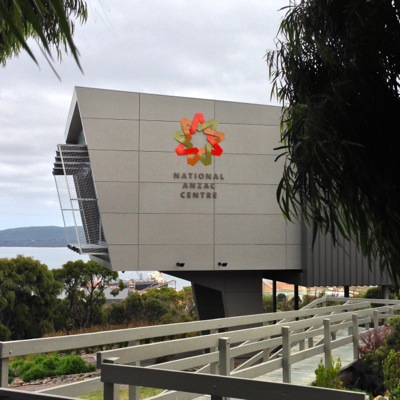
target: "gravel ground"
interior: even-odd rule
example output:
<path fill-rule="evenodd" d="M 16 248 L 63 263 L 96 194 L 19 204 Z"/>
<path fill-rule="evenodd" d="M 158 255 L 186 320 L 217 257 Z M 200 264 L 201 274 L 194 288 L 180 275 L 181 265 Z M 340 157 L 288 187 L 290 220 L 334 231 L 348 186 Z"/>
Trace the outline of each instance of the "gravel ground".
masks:
<path fill-rule="evenodd" d="M 10 390 L 11 389 L 26 391 L 38 391 L 62 385 L 96 377 L 100 375 L 100 371 L 94 371 L 94 372 L 78 374 L 70 375 L 66 375 L 55 377 L 51 377 L 40 380 L 26 382 L 17 379 L 12 382 L 9 386 Z"/>

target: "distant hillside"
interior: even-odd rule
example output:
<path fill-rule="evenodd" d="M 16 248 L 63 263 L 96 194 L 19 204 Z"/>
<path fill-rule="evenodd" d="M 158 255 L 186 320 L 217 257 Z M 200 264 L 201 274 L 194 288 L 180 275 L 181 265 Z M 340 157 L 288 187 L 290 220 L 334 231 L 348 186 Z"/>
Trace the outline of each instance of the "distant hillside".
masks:
<path fill-rule="evenodd" d="M 25 227 L 0 230 L 0 247 L 63 247 L 67 246 L 66 231 L 65 227 L 49 226 L 38 226 L 36 227 Z M 68 233 L 69 237 L 74 237 L 74 227 L 68 227 L 69 232 Z"/>

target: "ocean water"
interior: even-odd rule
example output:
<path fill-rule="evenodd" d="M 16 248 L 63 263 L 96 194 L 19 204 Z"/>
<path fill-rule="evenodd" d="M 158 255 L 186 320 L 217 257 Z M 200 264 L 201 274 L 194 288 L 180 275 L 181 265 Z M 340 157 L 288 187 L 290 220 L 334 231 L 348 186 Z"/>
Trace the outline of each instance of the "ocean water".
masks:
<path fill-rule="evenodd" d="M 14 258 L 18 255 L 22 255 L 27 257 L 31 257 L 45 265 L 50 269 L 55 269 L 60 268 L 69 261 L 73 261 L 82 260 L 86 262 L 90 260 L 88 255 L 81 255 L 65 247 L 0 247 L 0 258 Z M 119 278 L 124 280 L 129 279 L 148 279 L 148 273 L 154 272 L 152 271 L 142 271 L 138 272 L 134 271 L 127 271 L 125 272 L 119 272 Z M 190 282 L 166 274 L 162 274 L 165 281 L 174 281 L 168 286 L 172 287 L 176 287 L 177 290 L 181 290 L 185 286 L 190 286 Z"/>

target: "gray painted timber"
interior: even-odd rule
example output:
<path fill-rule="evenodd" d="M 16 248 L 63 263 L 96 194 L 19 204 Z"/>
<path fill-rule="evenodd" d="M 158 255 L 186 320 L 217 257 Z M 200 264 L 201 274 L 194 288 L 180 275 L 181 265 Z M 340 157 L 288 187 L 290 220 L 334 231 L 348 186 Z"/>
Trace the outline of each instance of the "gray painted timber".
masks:
<path fill-rule="evenodd" d="M 4 388 L 8 383 L 8 361 L 11 356 L 24 355 L 89 347 L 101 344 L 129 343 L 128 347 L 98 353 L 98 365 L 102 371 L 101 382 L 97 379 L 47 390 L 43 392 L 49 395 L 84 394 L 106 383 L 105 396 L 116 395 L 114 384 L 125 384 L 132 369 L 118 381 L 121 372 L 134 363 L 136 367 L 131 385 L 140 377 L 140 385 L 148 386 L 148 380 L 155 376 L 163 377 L 157 382 L 180 391 L 187 382 L 193 382 L 193 388 L 206 388 L 198 393 L 219 396 L 258 398 L 257 390 L 269 390 L 273 393 L 293 393 L 309 396 L 322 393 L 299 388 L 292 383 L 310 384 L 310 376 L 305 380 L 300 380 L 299 371 L 304 376 L 305 364 L 310 363 L 307 373 L 313 372 L 321 359 L 326 363 L 331 353 L 334 358 L 341 354 L 342 366 L 352 361 L 346 357 L 357 357 L 358 329 L 377 325 L 400 309 L 400 301 L 372 299 L 381 306 L 371 309 L 369 300 L 351 299 L 323 298 L 298 311 L 266 314 L 148 327 L 61 337 L 7 342 L 0 342 L 1 358 L 0 382 Z M 168 392 L 157 397 L 165 399 L 190 399 L 194 396 Z M 157 338 L 186 333 L 198 334 L 187 338 L 154 342 Z M 154 362 L 155 358 L 182 353 L 183 358 L 159 363 Z M 260 382 L 268 379 L 273 381 L 275 372 L 287 383 L 276 386 L 277 382 Z M 218 387 L 215 391 L 209 391 L 208 386 L 213 380 Z M 342 301 L 348 304 L 323 306 L 327 303 Z M 233 365 L 233 359 L 243 359 L 239 365 Z M 181 371 L 190 369 L 198 370 L 198 374 Z M 281 331 L 287 331 L 286 340 L 282 340 Z M 214 375 L 219 369 L 228 376 Z M 254 382 L 254 395 L 251 390 L 250 382 Z M 104 365 L 106 360 L 117 363 Z M 147 339 L 152 343 L 139 344 Z M 138 367 L 145 361 L 147 367 Z M 277 351 L 283 344 L 284 348 L 282 352 Z M 207 336 L 201 333 L 209 330 Z M 344 397 L 357 399 L 362 397 Z M 333 395 L 330 391 L 327 396 Z"/>

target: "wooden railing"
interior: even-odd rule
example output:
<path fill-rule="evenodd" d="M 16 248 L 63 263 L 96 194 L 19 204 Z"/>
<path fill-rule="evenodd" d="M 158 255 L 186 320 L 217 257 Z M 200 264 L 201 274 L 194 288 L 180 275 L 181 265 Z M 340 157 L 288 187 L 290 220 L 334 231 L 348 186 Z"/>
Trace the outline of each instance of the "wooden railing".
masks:
<path fill-rule="evenodd" d="M 400 309 L 400 301 L 341 298 L 323 298 L 316 301 L 310 306 L 297 311 L 282 312 L 137 328 L 69 336 L 6 342 L 0 342 L 1 358 L 0 380 L 2 388 L 8 392 L 18 392 L 8 389 L 8 363 L 10 358 L 25 355 L 115 345 L 125 347 L 97 352 L 97 364 L 101 371 L 101 377 L 41 391 L 41 394 L 73 397 L 98 390 L 104 390 L 105 400 L 116 399 L 119 384 L 129 384 L 130 400 L 138 398 L 139 385 L 169 389 L 157 397 L 165 399 L 191 399 L 205 393 L 217 397 L 257 398 L 266 389 L 270 395 L 276 391 L 291 392 L 298 400 L 314 398 L 317 388 L 291 385 L 291 365 L 321 353 L 329 366 L 332 350 L 352 342 L 354 359 L 358 358 L 359 331 L 379 326 Z M 283 384 L 274 384 L 255 380 L 266 373 L 281 368 Z M 360 393 L 350 392 L 352 397 L 339 397 L 348 392 L 340 391 L 334 395 L 336 399 L 361 399 Z M 332 398 L 324 393 L 324 400 Z M 179 336 L 185 336 L 181 339 L 170 339 Z M 376 307 L 371 309 L 371 300 Z M 290 398 L 279 395 L 279 399 Z M 304 393 L 304 397 L 299 397 L 299 393 Z M 20 396 L 20 391 L 15 396 Z"/>

